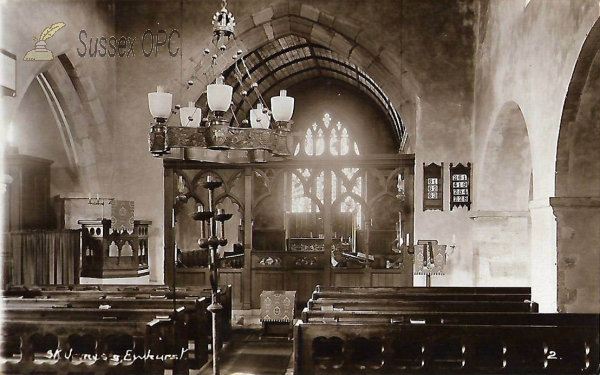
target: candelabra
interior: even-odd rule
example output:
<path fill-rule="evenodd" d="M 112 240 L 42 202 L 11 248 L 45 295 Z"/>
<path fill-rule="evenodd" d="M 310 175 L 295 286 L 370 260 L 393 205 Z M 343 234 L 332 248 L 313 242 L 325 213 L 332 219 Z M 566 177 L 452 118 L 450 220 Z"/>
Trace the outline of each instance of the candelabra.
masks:
<path fill-rule="evenodd" d="M 96 195 L 96 198 L 92 198 L 90 193 L 90 195 L 88 195 L 88 205 L 105 205 L 104 198 L 100 198 L 99 195 Z"/>
<path fill-rule="evenodd" d="M 88 205 L 97 206 L 102 206 L 102 218 L 104 218 L 104 207 L 106 204 L 106 200 L 110 203 L 115 199 L 113 198 L 103 198 L 98 195 L 97 193 L 95 198 L 92 198 L 91 194 L 88 194 L 87 203 Z M 74 198 L 77 199 L 82 199 L 80 198 Z"/>
<path fill-rule="evenodd" d="M 149 109 L 154 120 L 151 125 L 149 136 L 150 153 L 155 156 L 162 156 L 171 153 L 171 149 L 182 149 L 188 151 L 182 157 L 193 160 L 232 163 L 263 162 L 292 157 L 293 136 L 290 131 L 294 106 L 294 98 L 287 95 L 287 90 L 281 90 L 280 95 L 271 97 L 271 110 L 260 92 L 258 84 L 252 77 L 251 72 L 246 65 L 241 48 L 235 52 L 230 47 L 238 45 L 235 39 L 235 19 L 232 13 L 227 10 L 227 0 L 222 0 L 221 9 L 213 17 L 213 30 L 212 47 L 204 50 L 206 56 L 212 53 L 211 74 L 215 76 L 215 82 L 206 86 L 206 98 L 209 110 L 206 117 L 202 119 L 202 110 L 195 107 L 195 101 L 188 102 L 188 107 L 175 106 L 175 110 L 180 110 L 181 126 L 167 125 L 172 115 L 177 113 L 172 107 L 173 94 L 164 91 L 164 87 L 157 85 L 157 91 L 148 94 Z M 240 125 L 235 114 L 236 110 L 232 110 L 233 121 L 225 116 L 232 104 L 233 86 L 226 84 L 224 74 L 234 60 L 232 68 L 239 85 L 244 102 L 250 103 L 249 95 L 256 94 L 258 101 L 257 108 L 249 110 L 250 121 L 243 119 Z M 251 81 L 250 87 L 244 88 L 245 76 Z M 194 85 L 194 80 L 188 80 L 188 86 Z"/>
<path fill-rule="evenodd" d="M 227 245 L 227 240 L 224 233 L 224 222 L 231 218 L 233 214 L 226 214 L 221 208 L 215 211 L 214 190 L 222 185 L 222 181 L 213 181 L 211 176 L 209 175 L 204 183 L 200 185 L 208 190 L 208 210 L 204 210 L 203 206 L 198 206 L 198 211 L 191 214 L 192 218 L 200 222 L 200 239 L 198 240 L 199 248 L 208 249 L 209 253 L 209 267 L 211 290 L 211 304 L 207 309 L 212 315 L 212 340 L 213 362 L 213 375 L 219 375 L 219 343 L 220 338 L 218 320 L 219 322 L 219 314 L 223 308 L 219 301 L 219 292 L 218 288 L 219 272 L 219 264 L 218 247 Z M 209 233 L 206 233 L 206 224 L 208 224 Z"/>

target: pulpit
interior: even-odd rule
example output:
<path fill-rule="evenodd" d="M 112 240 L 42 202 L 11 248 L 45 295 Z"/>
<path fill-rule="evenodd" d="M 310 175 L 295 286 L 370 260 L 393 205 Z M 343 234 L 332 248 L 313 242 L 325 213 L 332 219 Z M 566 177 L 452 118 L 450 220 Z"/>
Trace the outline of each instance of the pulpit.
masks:
<path fill-rule="evenodd" d="M 111 227 L 112 221 L 108 219 L 100 220 L 79 220 L 78 222 L 82 227 L 82 265 L 81 277 L 116 278 L 145 276 L 149 274 L 148 263 L 148 238 L 149 228 L 152 222 L 143 220 L 133 220 L 133 230 L 118 230 Z"/>

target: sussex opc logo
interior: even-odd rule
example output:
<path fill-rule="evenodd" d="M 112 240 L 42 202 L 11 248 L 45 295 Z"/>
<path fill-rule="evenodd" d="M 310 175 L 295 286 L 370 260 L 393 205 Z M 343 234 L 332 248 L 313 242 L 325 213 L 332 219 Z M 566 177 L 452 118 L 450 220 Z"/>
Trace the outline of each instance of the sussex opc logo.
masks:
<path fill-rule="evenodd" d="M 27 52 L 22 61 L 49 61 L 54 59 L 54 56 L 51 50 L 47 49 L 47 45 L 46 41 L 54 35 L 58 31 L 66 25 L 64 22 L 57 22 L 51 26 L 44 29 L 39 38 L 34 37 L 35 44 L 35 48 Z"/>

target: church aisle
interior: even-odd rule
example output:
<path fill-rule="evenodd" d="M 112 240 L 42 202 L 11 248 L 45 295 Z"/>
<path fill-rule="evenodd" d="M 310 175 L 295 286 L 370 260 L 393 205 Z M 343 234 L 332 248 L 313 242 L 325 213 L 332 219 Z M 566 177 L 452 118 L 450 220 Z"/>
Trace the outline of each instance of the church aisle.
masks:
<path fill-rule="evenodd" d="M 260 340 L 261 329 L 235 329 L 232 342 L 224 349 L 221 355 L 220 370 L 221 374 L 236 375 L 281 375 L 293 373 L 292 355 L 293 347 L 293 341 L 285 339 L 269 338 Z M 197 373 L 199 375 L 208 375 L 212 374 L 212 364 L 211 362 Z"/>

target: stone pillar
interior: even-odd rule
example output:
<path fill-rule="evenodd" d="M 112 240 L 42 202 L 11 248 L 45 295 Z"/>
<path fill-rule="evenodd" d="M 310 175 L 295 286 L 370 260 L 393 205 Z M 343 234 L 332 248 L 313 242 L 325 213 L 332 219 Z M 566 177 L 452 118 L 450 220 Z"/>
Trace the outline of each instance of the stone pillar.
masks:
<path fill-rule="evenodd" d="M 558 311 L 572 313 L 600 313 L 600 197 L 557 197 L 549 199 L 557 220 L 557 253 L 558 275 Z"/>
<path fill-rule="evenodd" d="M 539 304 L 540 312 L 549 313 L 555 313 L 557 310 L 557 277 L 556 254 L 556 220 L 553 214 L 548 198 L 542 198 L 530 202 L 529 207 L 531 222 L 531 277 L 532 299 Z"/>

